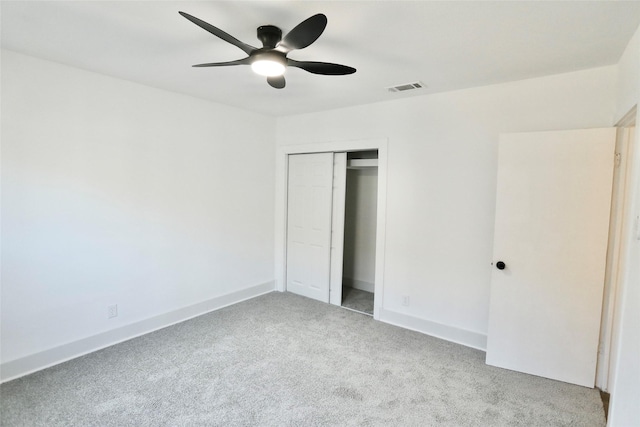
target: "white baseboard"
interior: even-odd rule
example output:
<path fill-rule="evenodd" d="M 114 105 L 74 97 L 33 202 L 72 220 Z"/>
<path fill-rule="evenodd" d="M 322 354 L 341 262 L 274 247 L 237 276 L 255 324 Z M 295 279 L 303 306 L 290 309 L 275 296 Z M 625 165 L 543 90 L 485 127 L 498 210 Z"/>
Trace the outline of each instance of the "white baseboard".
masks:
<path fill-rule="evenodd" d="M 476 349 L 486 351 L 487 335 L 442 324 L 389 310 L 381 308 L 379 318 L 380 321 L 442 339 Z"/>
<path fill-rule="evenodd" d="M 346 277 L 343 277 L 343 286 L 365 291 L 373 293 L 375 288 L 373 283 Z"/>
<path fill-rule="evenodd" d="M 185 307 L 102 333 L 21 358 L 0 364 L 0 383 L 8 381 L 58 364 L 142 335 L 170 326 L 221 308 L 271 292 L 275 290 L 275 282 L 272 281 L 253 286 L 189 306 Z"/>

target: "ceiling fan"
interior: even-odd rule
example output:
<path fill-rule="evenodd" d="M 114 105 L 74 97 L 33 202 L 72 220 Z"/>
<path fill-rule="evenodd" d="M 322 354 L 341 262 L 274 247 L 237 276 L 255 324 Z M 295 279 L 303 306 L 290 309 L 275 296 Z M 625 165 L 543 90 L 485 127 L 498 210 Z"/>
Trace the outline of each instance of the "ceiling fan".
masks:
<path fill-rule="evenodd" d="M 212 34 L 244 51 L 248 56 L 242 59 L 225 62 L 207 63 L 192 65 L 196 67 L 213 67 L 243 65 L 251 65 L 254 72 L 267 77 L 267 82 L 274 88 L 281 89 L 285 87 L 285 79 L 283 75 L 287 66 L 299 68 L 311 73 L 325 75 L 345 75 L 355 73 L 356 69 L 348 66 L 332 63 L 309 61 L 297 61 L 286 57 L 293 50 L 306 48 L 318 39 L 323 32 L 327 24 L 327 17 L 323 14 L 317 14 L 307 19 L 299 24 L 283 37 L 281 28 L 271 25 L 264 25 L 257 28 L 257 37 L 263 43 L 263 48 L 257 48 L 242 42 L 227 33 L 208 23 L 184 12 L 179 11 L 179 14 Z"/>

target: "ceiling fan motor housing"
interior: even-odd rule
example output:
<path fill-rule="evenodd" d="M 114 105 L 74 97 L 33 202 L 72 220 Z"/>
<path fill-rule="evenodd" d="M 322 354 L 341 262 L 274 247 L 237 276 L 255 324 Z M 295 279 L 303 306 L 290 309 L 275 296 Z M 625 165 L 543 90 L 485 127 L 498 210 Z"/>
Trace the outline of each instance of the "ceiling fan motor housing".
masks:
<path fill-rule="evenodd" d="M 282 30 L 276 26 L 270 25 L 265 25 L 257 28 L 257 37 L 262 43 L 264 48 L 268 48 L 273 49 L 281 41 L 282 37 Z"/>

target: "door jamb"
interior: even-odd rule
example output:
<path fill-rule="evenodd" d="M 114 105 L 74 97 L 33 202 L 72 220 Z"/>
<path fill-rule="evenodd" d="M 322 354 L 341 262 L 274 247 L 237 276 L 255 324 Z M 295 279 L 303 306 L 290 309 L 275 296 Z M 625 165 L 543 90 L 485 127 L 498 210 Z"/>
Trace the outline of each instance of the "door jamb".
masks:
<path fill-rule="evenodd" d="M 387 161 L 388 142 L 386 138 L 373 139 L 340 141 L 294 145 L 278 146 L 276 160 L 275 229 L 275 272 L 276 290 L 282 292 L 286 291 L 286 245 L 288 158 L 290 154 L 378 150 L 378 181 L 375 272 L 374 285 L 374 319 L 379 320 L 383 301 L 386 230 Z"/>

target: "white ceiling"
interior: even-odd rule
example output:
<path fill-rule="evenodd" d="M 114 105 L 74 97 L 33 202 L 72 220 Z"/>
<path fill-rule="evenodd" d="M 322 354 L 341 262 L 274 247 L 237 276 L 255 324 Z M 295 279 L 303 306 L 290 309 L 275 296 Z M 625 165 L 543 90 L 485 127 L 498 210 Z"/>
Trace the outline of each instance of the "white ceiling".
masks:
<path fill-rule="evenodd" d="M 2 47 L 85 69 L 270 115 L 290 115 L 516 80 L 607 65 L 616 63 L 640 22 L 640 1 L 468 1 L 253 1 L 174 2 L 170 1 L 1 1 Z M 255 31 L 259 25 L 270 24 L 280 27 L 285 34 L 301 21 L 316 13 L 326 13 L 329 23 L 322 36 L 308 48 L 290 53 L 289 58 L 340 63 L 355 67 L 358 71 L 350 76 L 318 76 L 293 67 L 286 70 L 287 87 L 281 90 L 273 89 L 247 66 L 216 68 L 192 68 L 191 64 L 239 59 L 247 55 L 239 49 L 217 38 L 180 16 L 177 11 L 184 11 L 204 20 L 249 44 L 260 47 Z M 420 80 L 429 87 L 407 93 L 390 93 L 384 88 Z"/>

